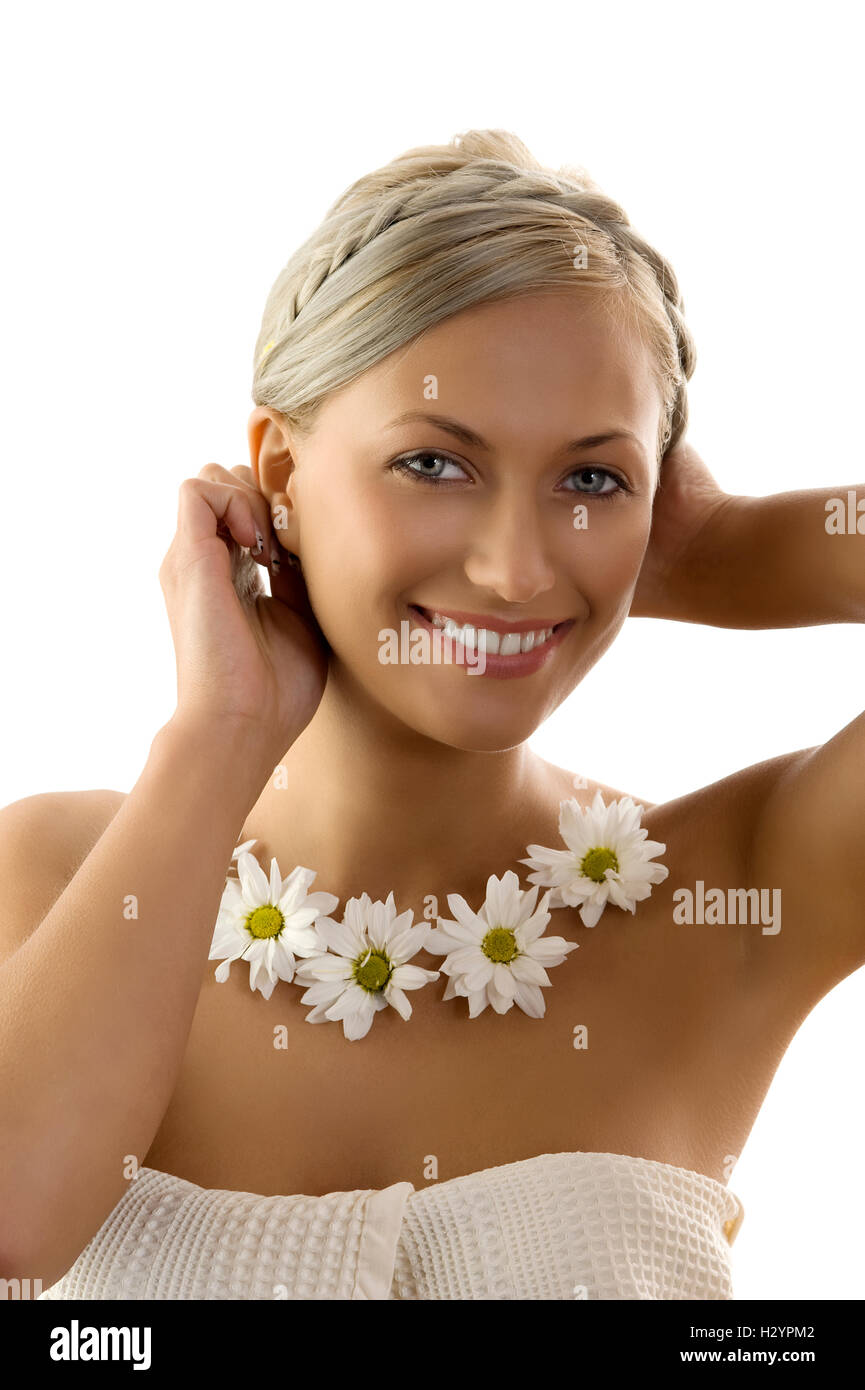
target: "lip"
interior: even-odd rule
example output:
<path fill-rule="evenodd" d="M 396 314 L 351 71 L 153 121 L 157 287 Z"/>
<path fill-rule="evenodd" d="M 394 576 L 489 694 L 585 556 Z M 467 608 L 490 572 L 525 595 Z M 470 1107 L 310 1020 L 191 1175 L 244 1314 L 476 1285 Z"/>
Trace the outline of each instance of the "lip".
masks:
<path fill-rule="evenodd" d="M 546 643 L 527 652 L 504 656 L 486 651 L 484 655 L 484 670 L 477 669 L 478 675 L 500 679 L 523 677 L 535 673 L 544 667 L 567 637 L 575 624 L 574 618 L 557 624 L 547 623 L 538 626 L 555 627 L 553 635 Z M 453 642 L 442 629 L 435 627 L 419 607 L 409 604 L 408 608 L 412 620 L 433 633 L 438 633 L 442 640 Z M 510 632 L 535 630 L 532 623 L 513 624 L 506 630 Z M 454 611 L 447 614 L 456 620 L 458 614 Z M 470 622 L 472 616 L 468 615 L 460 621 Z M 479 619 L 477 626 L 485 626 Z"/>
<path fill-rule="evenodd" d="M 461 610 L 440 610 L 424 609 L 417 605 L 408 605 L 415 611 L 419 611 L 424 616 L 433 611 L 440 612 L 443 616 L 452 618 L 458 625 L 470 624 L 476 628 L 484 628 L 501 633 L 522 633 L 558 627 L 567 621 L 574 622 L 570 619 L 538 618 L 516 621 L 509 621 L 490 615 L 469 613 Z"/>

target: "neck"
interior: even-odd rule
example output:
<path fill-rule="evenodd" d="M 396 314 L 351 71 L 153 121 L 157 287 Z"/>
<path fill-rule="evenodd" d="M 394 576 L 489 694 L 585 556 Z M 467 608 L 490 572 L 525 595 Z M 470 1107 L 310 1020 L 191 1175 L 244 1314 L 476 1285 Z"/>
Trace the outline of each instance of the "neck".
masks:
<path fill-rule="evenodd" d="M 310 891 L 328 891 L 340 897 L 339 918 L 349 897 L 365 893 L 382 901 L 393 891 L 398 912 L 411 907 L 419 920 L 429 895 L 437 896 L 437 913 L 448 917 L 447 893 L 461 893 L 475 911 L 482 904 L 488 877 L 513 869 L 526 889 L 528 868 L 518 863 L 530 841 L 556 845 L 559 800 L 568 794 L 560 774 L 523 743 L 501 752 L 475 752 L 452 748 L 415 732 L 351 692 L 350 699 L 330 680 L 314 719 L 284 755 L 247 820 L 242 838 L 261 841 L 252 848 L 267 873 L 274 855 L 284 878 L 298 864 L 317 871 Z"/>

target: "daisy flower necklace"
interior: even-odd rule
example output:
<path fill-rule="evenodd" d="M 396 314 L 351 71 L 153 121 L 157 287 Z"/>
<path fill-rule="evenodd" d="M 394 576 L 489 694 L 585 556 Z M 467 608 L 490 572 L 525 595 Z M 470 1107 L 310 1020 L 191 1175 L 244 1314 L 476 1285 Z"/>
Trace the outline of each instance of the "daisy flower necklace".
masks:
<path fill-rule="evenodd" d="M 306 1022 L 342 1022 L 347 1041 L 365 1038 L 377 1013 L 389 1005 L 407 1022 L 413 1010 L 406 993 L 445 975 L 449 978 L 442 999 L 466 997 L 470 1019 L 490 1006 L 501 1015 L 516 1005 L 533 1018 L 543 1018 L 546 1009 L 542 989 L 552 984 L 546 970 L 562 963 L 578 943 L 544 934 L 554 909 L 578 906 L 584 926 L 595 927 L 608 901 L 630 912 L 668 875 L 668 868 L 653 860 L 667 845 L 649 840 L 640 823 L 643 808 L 627 796 L 606 805 L 599 790 L 588 810 L 572 799 L 559 803 L 559 829 L 565 848 L 528 845 L 531 889 L 522 890 L 514 870 L 488 878 L 484 902 L 475 912 L 460 894 L 447 895 L 453 918 L 414 924 L 411 909 L 398 914 L 392 891 L 385 902 L 371 900 L 366 892 L 347 901 L 341 922 L 331 916 L 340 899 L 326 892 L 308 892 L 317 873 L 298 865 L 284 880 L 274 857 L 268 877 L 249 850 L 254 839 L 236 846 L 237 879 L 227 878 L 208 959 L 221 961 L 215 972 L 218 983 L 227 981 L 233 961 L 248 962 L 250 988 L 269 1000 L 278 980 L 306 985 L 300 1001 L 310 1007 Z M 445 957 L 438 972 L 410 963 L 420 949 Z"/>

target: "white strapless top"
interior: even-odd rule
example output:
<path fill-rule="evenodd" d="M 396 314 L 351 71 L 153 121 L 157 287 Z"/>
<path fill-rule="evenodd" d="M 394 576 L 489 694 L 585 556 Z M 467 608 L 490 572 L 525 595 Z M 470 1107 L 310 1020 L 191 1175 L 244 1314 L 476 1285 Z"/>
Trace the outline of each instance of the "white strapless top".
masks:
<path fill-rule="evenodd" d="M 384 1189 L 331 1193 L 321 1196 L 269 1196 L 203 1187 L 145 1166 L 67 1274 L 38 1297 L 57 1300 L 448 1299 L 454 1300 L 599 1299 L 678 1300 L 733 1299 L 729 1250 L 745 1214 L 740 1200 L 721 1183 L 705 1175 L 654 1160 L 608 1153 L 547 1153 L 415 1189 L 411 1181 L 398 1182 Z"/>

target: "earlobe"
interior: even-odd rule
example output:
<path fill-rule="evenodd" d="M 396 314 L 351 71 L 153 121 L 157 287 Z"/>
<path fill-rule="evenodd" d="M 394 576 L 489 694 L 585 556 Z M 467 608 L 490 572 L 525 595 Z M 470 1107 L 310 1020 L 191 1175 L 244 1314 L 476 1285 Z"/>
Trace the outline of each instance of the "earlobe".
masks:
<path fill-rule="evenodd" d="M 284 502 L 277 503 L 274 497 L 272 509 L 272 527 L 277 540 L 280 546 L 286 553 L 288 564 L 302 571 L 299 556 L 290 548 L 294 542 L 292 534 L 295 528 L 291 523 L 294 511 L 287 503 L 288 499 Z M 277 494 L 285 498 L 286 494 Z"/>

